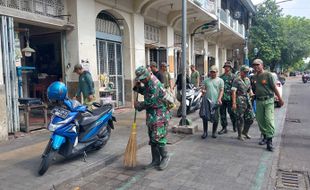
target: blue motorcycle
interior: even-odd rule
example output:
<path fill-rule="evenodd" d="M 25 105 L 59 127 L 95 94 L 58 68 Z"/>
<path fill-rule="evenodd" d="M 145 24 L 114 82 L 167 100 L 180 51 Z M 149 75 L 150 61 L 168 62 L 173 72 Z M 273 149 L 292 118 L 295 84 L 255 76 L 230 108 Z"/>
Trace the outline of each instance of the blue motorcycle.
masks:
<path fill-rule="evenodd" d="M 38 172 L 39 175 L 43 175 L 47 170 L 52 159 L 54 159 L 56 152 L 66 158 L 71 158 L 78 155 L 84 154 L 84 159 L 87 151 L 98 150 L 102 148 L 107 142 L 111 134 L 111 129 L 114 129 L 113 121 L 117 121 L 113 115 L 113 106 L 110 104 L 106 104 L 102 105 L 98 103 L 92 104 L 96 107 L 93 111 L 88 110 L 86 106 L 82 105 L 76 100 L 67 99 L 67 88 L 62 82 L 55 82 L 48 87 L 48 96 L 49 100 L 54 101 L 56 100 L 58 105 L 52 111 L 51 121 L 48 126 L 48 130 L 52 132 L 51 137 L 42 155 L 42 160 Z"/>

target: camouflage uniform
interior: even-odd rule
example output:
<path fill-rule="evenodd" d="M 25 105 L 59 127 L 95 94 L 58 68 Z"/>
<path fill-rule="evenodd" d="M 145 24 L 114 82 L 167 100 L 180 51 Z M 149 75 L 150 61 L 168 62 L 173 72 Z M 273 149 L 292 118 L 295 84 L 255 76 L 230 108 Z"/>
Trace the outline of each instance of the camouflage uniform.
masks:
<path fill-rule="evenodd" d="M 227 124 L 228 126 L 227 120 L 227 116 L 226 109 L 230 116 L 232 123 L 234 131 L 236 130 L 235 124 L 236 120 L 236 115 L 235 117 L 234 113 L 231 108 L 232 108 L 231 91 L 232 84 L 235 78 L 235 76 L 234 74 L 230 72 L 227 76 L 225 73 L 220 76 L 220 78 L 222 78 L 224 82 L 224 92 L 222 100 L 222 104 L 220 108 L 220 115 L 223 134 L 224 130 L 226 133 Z M 219 134 L 221 134 L 220 131 Z"/>
<path fill-rule="evenodd" d="M 236 102 L 237 108 L 234 112 L 236 116 L 236 123 L 238 131 L 238 137 L 242 140 L 241 134 L 244 134 L 247 138 L 251 138 L 248 134 L 249 129 L 254 120 L 254 115 L 252 107 L 250 98 L 249 93 L 251 90 L 251 82 L 249 78 L 247 77 L 243 78 L 239 76 L 233 82 L 231 90 L 236 92 Z M 240 71 L 247 71 L 248 67 L 244 66 L 246 67 L 241 67 Z"/>
<path fill-rule="evenodd" d="M 159 165 L 159 161 L 165 159 L 165 158 L 169 160 L 168 154 L 165 146 L 167 142 L 167 132 L 168 122 L 170 118 L 170 113 L 168 109 L 166 104 L 164 103 L 163 98 L 166 94 L 166 92 L 162 84 L 155 76 L 148 73 L 149 79 L 144 85 L 145 86 L 134 87 L 134 91 L 144 95 L 144 101 L 137 103 L 135 107 L 138 111 L 146 110 L 146 123 L 148 128 L 149 142 L 151 146 L 152 150 L 152 154 L 153 160 L 152 159 L 153 166 L 159 166 L 161 169 L 162 161 Z M 141 73 L 147 72 L 143 65 L 136 70 L 137 79 L 141 80 Z M 161 159 L 155 154 L 160 153 Z"/>

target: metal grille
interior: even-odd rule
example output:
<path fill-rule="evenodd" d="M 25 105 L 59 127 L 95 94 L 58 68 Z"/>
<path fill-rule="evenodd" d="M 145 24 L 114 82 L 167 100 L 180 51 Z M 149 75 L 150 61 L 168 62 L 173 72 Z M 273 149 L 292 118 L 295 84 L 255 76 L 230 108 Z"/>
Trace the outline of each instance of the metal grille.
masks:
<path fill-rule="evenodd" d="M 29 12 L 46 16 L 61 19 L 65 19 L 62 17 L 56 17 L 54 16 L 63 15 L 64 13 L 64 0 L 0 0 L 0 6 L 4 6 L 15 9 L 23 11 Z"/>
<path fill-rule="evenodd" d="M 286 190 L 307 190 L 309 186 L 309 180 L 308 176 L 306 172 L 294 171 L 287 171 L 279 170 L 277 174 L 277 176 L 278 176 L 276 185 L 277 189 Z"/>
<path fill-rule="evenodd" d="M 292 118 L 286 118 L 285 121 L 287 122 L 300 123 L 301 123 L 301 120 L 300 119 Z"/>
<path fill-rule="evenodd" d="M 111 90 L 112 91 L 116 93 L 111 93 L 112 97 L 112 101 L 113 99 L 116 103 L 116 106 L 123 106 L 124 104 L 124 88 L 123 75 L 122 54 L 122 47 L 120 43 L 97 39 L 97 56 L 98 63 L 97 61 L 98 74 L 107 74 L 109 78 L 109 82 L 113 82 L 113 87 Z M 101 84 L 101 87 L 104 87 L 104 84 Z"/>
<path fill-rule="evenodd" d="M 145 24 L 144 29 L 145 35 L 145 39 L 148 40 L 156 42 L 159 42 L 160 40 L 160 28 L 155 26 Z"/>
<path fill-rule="evenodd" d="M 121 32 L 119 26 L 116 22 L 111 21 L 102 19 L 101 18 L 97 18 L 96 21 L 96 31 L 119 36 L 121 35 Z"/>

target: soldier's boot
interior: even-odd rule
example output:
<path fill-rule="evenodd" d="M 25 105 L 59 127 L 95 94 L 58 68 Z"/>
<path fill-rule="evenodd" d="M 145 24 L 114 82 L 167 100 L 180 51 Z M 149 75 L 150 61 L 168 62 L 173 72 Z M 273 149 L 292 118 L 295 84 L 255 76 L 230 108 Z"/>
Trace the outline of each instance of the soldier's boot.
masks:
<path fill-rule="evenodd" d="M 217 138 L 216 133 L 217 131 L 218 123 L 213 123 L 212 132 L 212 138 Z"/>
<path fill-rule="evenodd" d="M 252 136 L 248 135 L 248 133 L 250 126 L 244 126 L 244 130 L 243 128 L 242 134 L 248 139 L 251 139 L 251 137 Z"/>
<path fill-rule="evenodd" d="M 227 133 L 227 126 L 223 126 L 223 128 L 217 133 L 220 135 Z"/>
<path fill-rule="evenodd" d="M 237 132 L 236 124 L 236 120 L 234 123 L 233 121 L 233 131 L 236 132 Z"/>
<path fill-rule="evenodd" d="M 266 135 L 262 135 L 262 137 L 261 141 L 257 144 L 261 145 L 265 145 L 267 140 L 266 139 Z"/>
<path fill-rule="evenodd" d="M 207 122 L 203 122 L 203 135 L 200 137 L 203 139 L 207 138 L 208 134 L 208 123 Z"/>
<path fill-rule="evenodd" d="M 151 145 L 151 149 L 152 159 L 151 163 L 144 167 L 144 169 L 148 169 L 156 167 L 158 167 L 160 163 L 160 153 L 158 148 L 157 145 Z"/>
<path fill-rule="evenodd" d="M 238 139 L 242 141 L 244 141 L 244 139 L 242 135 L 242 125 L 238 125 L 237 129 L 238 133 Z"/>
<path fill-rule="evenodd" d="M 167 150 L 166 146 L 162 147 L 158 147 L 159 149 L 160 154 L 162 158 L 161 157 L 161 161 L 158 169 L 161 170 L 162 170 L 166 169 L 170 160 L 170 157 L 167 151 Z"/>
<path fill-rule="evenodd" d="M 273 150 L 272 138 L 267 138 L 266 145 L 267 143 L 267 150 L 272 152 Z"/>

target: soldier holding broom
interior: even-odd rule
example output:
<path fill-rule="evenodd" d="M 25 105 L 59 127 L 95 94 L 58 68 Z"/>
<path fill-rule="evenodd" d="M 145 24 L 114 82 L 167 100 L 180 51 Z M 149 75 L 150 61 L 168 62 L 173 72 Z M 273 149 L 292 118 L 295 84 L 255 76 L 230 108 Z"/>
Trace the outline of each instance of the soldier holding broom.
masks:
<path fill-rule="evenodd" d="M 145 168 L 156 168 L 160 170 L 164 170 L 168 165 L 170 158 L 168 154 L 166 146 L 167 140 L 166 136 L 167 134 L 168 121 L 170 118 L 170 114 L 166 104 L 163 100 L 166 93 L 162 83 L 143 66 L 139 66 L 135 71 L 136 77 L 136 83 L 133 90 L 143 95 L 144 95 L 144 101 L 137 101 L 133 104 L 138 111 L 146 110 L 146 122 L 148 129 L 149 141 L 149 145 L 151 146 L 152 162 Z M 145 84 L 142 87 L 141 83 Z"/>

